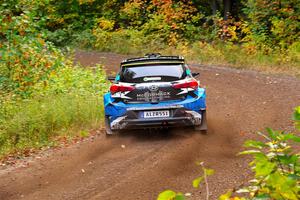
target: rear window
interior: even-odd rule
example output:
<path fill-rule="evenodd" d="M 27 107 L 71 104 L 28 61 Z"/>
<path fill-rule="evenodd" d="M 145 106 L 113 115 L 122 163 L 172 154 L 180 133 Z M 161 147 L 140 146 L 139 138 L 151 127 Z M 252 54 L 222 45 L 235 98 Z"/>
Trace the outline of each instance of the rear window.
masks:
<path fill-rule="evenodd" d="M 135 66 L 123 66 L 122 69 L 120 76 L 120 81 L 125 82 L 134 83 L 151 82 L 168 81 L 166 82 L 171 81 L 179 80 L 185 78 L 186 74 L 184 68 L 185 67 L 181 64 L 176 65 L 172 64 L 173 65 L 157 65 Z"/>

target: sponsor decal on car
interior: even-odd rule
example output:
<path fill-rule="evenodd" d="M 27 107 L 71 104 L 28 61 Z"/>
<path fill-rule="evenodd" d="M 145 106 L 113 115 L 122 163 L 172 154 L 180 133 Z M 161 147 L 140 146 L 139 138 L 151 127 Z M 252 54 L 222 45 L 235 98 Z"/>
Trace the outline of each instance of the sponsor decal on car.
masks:
<path fill-rule="evenodd" d="M 170 92 L 166 92 L 160 91 L 158 92 L 147 92 L 139 94 L 136 95 L 138 101 L 148 101 L 150 99 L 162 99 L 169 98 L 171 97 L 171 93 Z"/>
<path fill-rule="evenodd" d="M 146 77 L 142 80 L 147 81 L 160 81 L 161 79 L 161 77 Z"/>

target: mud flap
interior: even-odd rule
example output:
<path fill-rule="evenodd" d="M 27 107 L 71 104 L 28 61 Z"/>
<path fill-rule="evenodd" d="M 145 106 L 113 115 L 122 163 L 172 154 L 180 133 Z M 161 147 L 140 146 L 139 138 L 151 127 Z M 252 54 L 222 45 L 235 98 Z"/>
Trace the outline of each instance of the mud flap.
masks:
<path fill-rule="evenodd" d="M 193 128 L 197 131 L 201 131 L 202 133 L 206 133 L 208 128 L 207 127 L 206 111 L 207 110 L 203 110 L 202 112 L 202 116 L 201 125 L 196 126 Z"/>
<path fill-rule="evenodd" d="M 110 126 L 110 121 L 108 116 L 105 116 L 105 128 L 106 136 L 108 136 L 116 134 L 118 131 L 112 130 Z"/>
<path fill-rule="evenodd" d="M 207 128 L 208 130 L 207 125 L 206 110 L 204 110 L 202 115 L 201 130 L 207 130 Z"/>

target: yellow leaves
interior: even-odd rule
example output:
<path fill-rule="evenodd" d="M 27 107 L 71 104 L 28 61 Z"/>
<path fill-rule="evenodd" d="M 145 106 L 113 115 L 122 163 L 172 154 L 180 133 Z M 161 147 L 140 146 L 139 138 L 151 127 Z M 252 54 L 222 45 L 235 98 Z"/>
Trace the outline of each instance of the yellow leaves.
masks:
<path fill-rule="evenodd" d="M 175 46 L 178 42 L 179 35 L 175 32 L 171 32 L 169 35 L 168 44 L 171 46 Z"/>
<path fill-rule="evenodd" d="M 184 42 L 180 43 L 178 46 L 177 44 L 177 48 L 179 51 L 183 56 L 187 56 L 192 53 L 190 49 L 190 47 L 188 43 L 189 42 Z"/>
<path fill-rule="evenodd" d="M 59 18 L 57 21 L 58 24 L 64 24 L 65 21 L 64 18 Z"/>
<path fill-rule="evenodd" d="M 103 30 L 109 31 L 113 30 L 115 23 L 115 21 L 106 19 L 105 18 L 102 18 L 98 19 L 98 26 Z"/>
<path fill-rule="evenodd" d="M 191 1 L 185 0 L 176 2 L 172 0 L 158 1 L 160 0 L 152 0 L 152 10 L 155 10 L 154 14 L 163 16 L 164 22 L 170 26 L 173 30 L 177 29 L 184 30 L 184 26 L 180 25 L 180 23 L 184 23 L 187 21 L 192 21 L 192 20 L 195 15 L 197 10 Z"/>
<path fill-rule="evenodd" d="M 14 45 L 9 46 L 13 50 L 9 52 L 10 57 L 4 60 L 6 66 L 14 66 L 10 73 L 10 77 L 11 81 L 13 81 L 15 86 L 15 90 L 21 93 L 28 94 L 32 87 L 41 82 L 41 84 L 48 84 L 43 81 L 48 79 L 51 72 L 55 70 L 51 67 L 55 65 L 53 64 L 61 59 L 61 55 L 57 55 L 57 53 L 53 52 L 49 49 L 45 50 L 42 44 L 47 45 L 42 38 L 35 38 L 34 42 L 30 43 L 30 46 L 26 44 L 21 43 Z"/>
<path fill-rule="evenodd" d="M 253 55 L 257 53 L 257 46 L 253 43 L 247 43 L 243 45 L 244 48 L 243 49 L 246 53 L 248 55 Z"/>
<path fill-rule="evenodd" d="M 125 2 L 124 6 L 122 10 L 122 12 L 124 12 L 129 18 L 133 18 L 133 20 L 138 20 L 138 19 L 140 16 L 141 10 L 142 12 L 142 7 L 144 4 L 143 0 L 130 0 L 132 1 Z"/>
<path fill-rule="evenodd" d="M 185 199 L 183 194 L 182 193 L 178 193 L 171 190 L 168 190 L 161 192 L 158 197 L 157 200 L 183 200 Z"/>
<path fill-rule="evenodd" d="M 30 18 L 26 15 L 22 15 L 25 20 L 28 20 Z"/>
<path fill-rule="evenodd" d="M 249 41 L 249 36 L 251 33 L 251 31 L 247 23 L 243 21 L 235 21 L 235 20 L 231 18 L 227 20 L 219 19 L 217 22 L 219 29 L 218 34 L 221 39 L 226 41 L 237 42 L 245 42 Z"/>
<path fill-rule="evenodd" d="M 87 4 L 91 4 L 95 2 L 95 0 L 78 0 L 79 4 L 80 5 Z"/>
<path fill-rule="evenodd" d="M 55 76 L 57 74 L 56 71 L 51 71 L 50 74 L 50 76 Z"/>
<path fill-rule="evenodd" d="M 229 32 L 231 39 L 230 37 L 230 41 L 237 41 L 238 39 L 236 29 L 237 31 L 237 27 L 235 26 L 229 26 L 227 30 L 228 30 L 228 34 Z"/>

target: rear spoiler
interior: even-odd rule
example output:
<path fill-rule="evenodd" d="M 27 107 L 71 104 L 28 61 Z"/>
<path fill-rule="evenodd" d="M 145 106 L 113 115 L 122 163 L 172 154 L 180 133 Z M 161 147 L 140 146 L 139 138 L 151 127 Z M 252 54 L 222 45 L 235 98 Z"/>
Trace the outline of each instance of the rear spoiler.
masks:
<path fill-rule="evenodd" d="M 152 53 L 154 54 L 146 54 L 144 57 L 132 58 L 124 60 L 121 63 L 121 67 L 124 66 L 132 66 L 138 65 L 157 64 L 184 64 L 185 62 L 184 57 L 180 56 L 161 56 L 160 54 L 156 54 Z"/>

